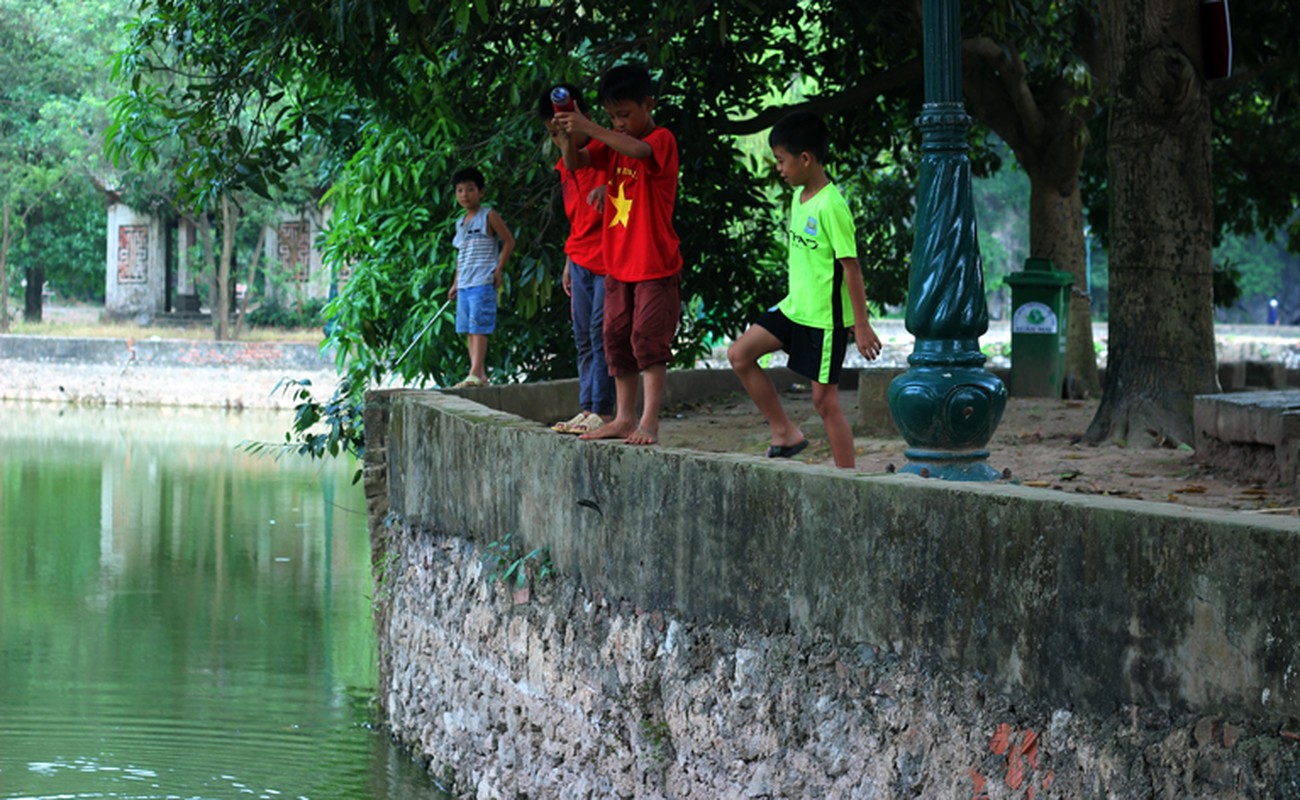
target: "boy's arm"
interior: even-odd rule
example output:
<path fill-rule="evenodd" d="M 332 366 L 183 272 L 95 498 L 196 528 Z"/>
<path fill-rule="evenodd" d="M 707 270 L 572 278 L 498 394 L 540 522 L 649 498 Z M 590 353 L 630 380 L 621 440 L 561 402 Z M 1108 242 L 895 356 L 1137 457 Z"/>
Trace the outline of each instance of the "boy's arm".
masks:
<path fill-rule="evenodd" d="M 548 125 L 548 129 L 552 130 L 554 139 L 560 146 L 565 165 L 570 171 L 576 171 L 590 166 L 591 162 L 590 155 L 585 148 L 578 148 L 570 134 L 572 128 L 561 123 L 561 117 L 573 116 L 585 118 L 579 113 L 562 112 L 557 114 Z"/>
<path fill-rule="evenodd" d="M 499 214 L 494 209 L 489 212 L 487 223 L 501 242 L 501 248 L 494 276 L 494 283 L 497 288 L 501 286 L 504 267 L 515 247 L 515 239 Z"/>
<path fill-rule="evenodd" d="M 596 125 L 594 130 L 589 134 L 592 138 L 603 142 L 612 149 L 626 156 L 641 160 L 650 159 L 653 155 L 653 149 L 647 142 L 627 134 L 604 128 Z"/>
<path fill-rule="evenodd" d="M 882 344 L 869 322 L 865 294 L 865 287 L 859 261 L 855 258 L 843 258 L 838 260 L 843 269 L 846 286 L 848 290 L 854 318 L 853 335 L 857 349 L 867 360 L 874 360 L 881 352 Z"/>
<path fill-rule="evenodd" d="M 602 142 L 618 153 L 637 159 L 649 159 L 653 154 L 653 149 L 648 143 L 633 136 L 605 128 L 586 117 L 579 112 L 561 112 L 555 114 L 554 119 L 559 126 L 569 133 L 575 132 L 585 134 L 591 138 Z M 576 168 L 569 164 L 566 155 L 566 164 L 571 170 Z"/>

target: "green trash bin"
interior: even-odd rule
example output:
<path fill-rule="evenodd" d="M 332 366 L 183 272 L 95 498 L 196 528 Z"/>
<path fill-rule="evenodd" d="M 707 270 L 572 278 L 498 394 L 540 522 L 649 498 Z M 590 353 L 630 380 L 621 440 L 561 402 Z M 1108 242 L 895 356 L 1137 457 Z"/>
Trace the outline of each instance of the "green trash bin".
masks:
<path fill-rule="evenodd" d="M 1023 272 L 1009 274 L 1004 281 L 1011 286 L 1012 299 L 1010 396 L 1026 397 L 1062 397 L 1070 288 L 1074 280 L 1070 273 L 1054 270 L 1050 258 L 1027 258 Z"/>

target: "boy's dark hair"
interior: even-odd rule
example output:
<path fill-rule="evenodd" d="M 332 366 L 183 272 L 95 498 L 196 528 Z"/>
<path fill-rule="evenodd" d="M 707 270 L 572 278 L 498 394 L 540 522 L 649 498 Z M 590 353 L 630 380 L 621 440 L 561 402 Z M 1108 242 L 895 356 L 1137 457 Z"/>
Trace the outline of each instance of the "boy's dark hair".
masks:
<path fill-rule="evenodd" d="M 624 64 L 610 69 L 601 78 L 597 94 L 598 102 L 605 106 L 614 102 L 629 101 L 641 103 L 655 95 L 653 81 L 647 68 L 639 64 Z"/>
<path fill-rule="evenodd" d="M 540 94 L 539 102 L 536 110 L 537 114 L 541 119 L 548 120 L 554 116 L 554 108 L 551 98 L 551 90 L 558 86 L 565 88 L 573 99 L 578 109 L 584 114 L 588 114 L 588 107 L 585 100 L 583 90 L 573 84 L 567 83 L 560 83 L 547 86 Z"/>
<path fill-rule="evenodd" d="M 784 117 L 774 125 L 769 134 L 769 146 L 774 148 L 780 146 L 793 155 L 809 152 L 820 163 L 825 164 L 829 143 L 829 129 L 823 120 L 812 112 L 798 111 Z"/>
<path fill-rule="evenodd" d="M 485 178 L 482 172 L 473 167 L 466 167 L 455 172 L 452 177 L 452 186 L 454 187 L 462 183 L 468 182 L 472 182 L 476 185 L 478 189 L 482 190 L 485 185 Z"/>

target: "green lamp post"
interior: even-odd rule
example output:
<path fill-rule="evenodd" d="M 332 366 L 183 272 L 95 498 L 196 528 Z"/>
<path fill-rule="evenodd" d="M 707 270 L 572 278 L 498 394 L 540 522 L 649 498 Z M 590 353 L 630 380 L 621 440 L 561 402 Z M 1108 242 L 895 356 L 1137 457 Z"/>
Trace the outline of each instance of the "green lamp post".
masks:
<path fill-rule="evenodd" d="M 905 324 L 916 340 L 907 371 L 892 381 L 887 398 L 895 422 L 909 446 L 903 472 L 951 480 L 979 481 L 1000 478 L 1000 473 L 988 464 L 986 446 L 1001 419 L 1007 396 L 1003 382 L 983 367 L 986 359 L 979 347 L 979 337 L 988 330 L 988 316 L 977 237 L 966 135 L 971 124 L 961 98 L 959 0 L 923 0 L 925 103 L 917 122 L 922 134 L 922 159 L 919 172 L 918 205 Z"/>

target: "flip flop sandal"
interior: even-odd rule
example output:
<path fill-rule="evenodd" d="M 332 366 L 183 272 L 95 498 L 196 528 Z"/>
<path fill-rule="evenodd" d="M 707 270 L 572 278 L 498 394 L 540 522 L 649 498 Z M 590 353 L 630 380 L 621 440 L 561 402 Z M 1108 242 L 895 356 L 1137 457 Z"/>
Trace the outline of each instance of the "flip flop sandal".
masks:
<path fill-rule="evenodd" d="M 770 445 L 765 455 L 769 458 L 791 458 L 804 450 L 810 443 L 805 439 L 793 445 Z"/>
<path fill-rule="evenodd" d="M 600 426 L 604 424 L 604 420 L 597 414 L 593 413 L 587 413 L 582 421 L 576 423 L 569 428 L 569 432 L 581 435 L 587 433 L 597 430 Z"/>
<path fill-rule="evenodd" d="M 582 432 L 575 429 L 575 427 L 585 422 L 587 416 L 587 412 L 580 412 L 567 421 L 558 422 L 551 426 L 552 430 L 559 433 L 578 433 Z"/>

